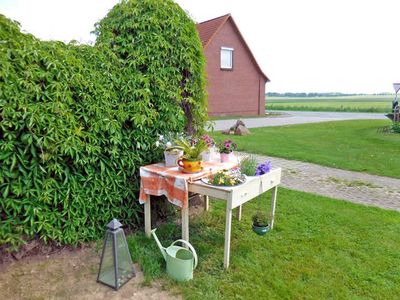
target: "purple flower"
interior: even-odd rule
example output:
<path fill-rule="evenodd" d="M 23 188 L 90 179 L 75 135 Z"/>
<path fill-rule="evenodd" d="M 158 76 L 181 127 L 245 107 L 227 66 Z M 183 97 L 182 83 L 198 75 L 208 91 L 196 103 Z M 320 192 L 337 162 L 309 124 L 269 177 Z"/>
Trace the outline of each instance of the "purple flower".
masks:
<path fill-rule="evenodd" d="M 206 134 L 202 136 L 202 138 L 205 142 L 209 148 L 214 146 L 215 142 L 214 141 L 209 135 Z"/>
<path fill-rule="evenodd" d="M 272 165 L 270 161 L 268 161 L 264 163 L 261 163 L 257 166 L 255 174 L 257 176 L 259 176 L 267 173 L 271 171 Z"/>

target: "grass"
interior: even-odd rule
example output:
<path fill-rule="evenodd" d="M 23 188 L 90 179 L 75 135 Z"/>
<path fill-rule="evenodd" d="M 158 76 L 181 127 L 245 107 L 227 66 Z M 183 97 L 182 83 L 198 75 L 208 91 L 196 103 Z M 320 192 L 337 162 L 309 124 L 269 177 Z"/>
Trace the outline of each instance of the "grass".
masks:
<path fill-rule="evenodd" d="M 299 160 L 342 169 L 365 172 L 378 175 L 400 178 L 400 134 L 382 133 L 379 129 L 391 123 L 385 120 L 354 120 L 348 121 L 325 122 L 320 123 L 257 128 L 251 129 L 252 134 L 247 136 L 228 136 L 238 144 L 240 151 L 258 154 L 275 156 L 290 159 Z M 218 132 L 211 135 L 218 141 L 228 137 Z"/>
<path fill-rule="evenodd" d="M 266 97 L 266 109 L 271 110 L 286 110 L 309 111 L 324 111 L 357 112 L 372 112 L 387 113 L 391 112 L 393 96 L 378 96 L 368 95 L 366 96 L 353 96 L 331 97 L 314 97 L 310 98 L 294 97 Z"/>
<path fill-rule="evenodd" d="M 199 264 L 192 281 L 180 284 L 166 278 L 164 261 L 154 241 L 139 235 L 128 237 L 133 259 L 140 262 L 148 279 L 160 277 L 165 278 L 165 288 L 182 293 L 185 299 L 396 299 L 400 293 L 400 258 L 398 233 L 400 232 L 400 216 L 398 212 L 363 206 L 306 193 L 288 190 L 281 188 L 278 194 L 275 229 L 261 238 L 251 231 L 251 216 L 262 207 L 269 207 L 269 193 L 263 195 L 245 205 L 241 223 L 233 218 L 231 242 L 231 265 L 227 272 L 223 270 L 223 259 L 225 204 L 219 201 L 211 201 L 211 212 L 205 212 L 191 220 L 190 226 L 191 242 L 199 254 Z M 168 246 L 174 240 L 180 238 L 180 227 L 169 224 L 161 226 L 157 232 L 163 245 Z"/>

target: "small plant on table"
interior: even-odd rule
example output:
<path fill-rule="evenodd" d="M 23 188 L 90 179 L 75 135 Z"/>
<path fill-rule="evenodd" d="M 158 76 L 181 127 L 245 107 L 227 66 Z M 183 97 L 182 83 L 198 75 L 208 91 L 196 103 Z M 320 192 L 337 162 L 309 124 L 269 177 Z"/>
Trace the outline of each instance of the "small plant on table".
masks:
<path fill-rule="evenodd" d="M 241 173 L 246 175 L 249 176 L 254 176 L 256 172 L 257 162 L 257 161 L 254 156 L 250 156 L 252 155 L 244 157 L 240 160 L 239 166 Z"/>
<path fill-rule="evenodd" d="M 178 160 L 178 165 L 182 168 L 184 172 L 190 173 L 194 173 L 198 172 L 202 170 L 202 166 L 201 153 L 207 149 L 207 145 L 204 140 L 200 139 L 201 140 L 192 140 L 194 139 L 189 140 L 181 138 L 183 139 L 176 140 L 176 144 L 182 147 L 184 154 L 180 160 Z"/>
<path fill-rule="evenodd" d="M 237 144 L 235 143 L 231 140 L 226 140 L 217 145 L 220 153 L 221 158 L 221 162 L 227 162 L 232 161 L 234 157 L 233 152 L 233 151 L 237 149 Z"/>
<path fill-rule="evenodd" d="M 159 135 L 159 136 L 156 142 L 156 147 L 160 147 L 164 149 L 165 165 L 168 167 L 173 167 L 177 166 L 177 162 L 179 158 L 183 155 L 183 148 L 180 146 L 176 145 L 175 140 L 182 134 L 173 133 L 169 133 L 165 135 Z"/>

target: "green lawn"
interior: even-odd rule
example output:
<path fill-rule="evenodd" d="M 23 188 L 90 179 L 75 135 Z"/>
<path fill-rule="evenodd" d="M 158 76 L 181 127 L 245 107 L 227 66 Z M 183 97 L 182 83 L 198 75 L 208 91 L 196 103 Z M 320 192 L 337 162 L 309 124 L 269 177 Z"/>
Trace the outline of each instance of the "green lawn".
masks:
<path fill-rule="evenodd" d="M 314 97 L 310 98 L 296 97 L 266 97 L 266 110 L 289 110 L 312 111 L 332 111 L 355 112 L 378 112 L 387 113 L 391 112 L 393 96 L 378 96 L 368 95 L 366 96 L 352 96 L 330 97 Z"/>
<path fill-rule="evenodd" d="M 337 168 L 365 172 L 380 175 L 400 178 L 400 134 L 393 134 L 378 132 L 379 128 L 390 125 L 390 121 L 382 120 L 356 120 L 350 121 L 327 122 L 312 124 L 291 125 L 278 127 L 268 127 L 251 129 L 252 134 L 248 136 L 230 136 L 222 135 L 219 131 L 211 135 L 218 140 L 230 138 L 238 144 L 239 150 L 254 153 L 310 162 Z"/>
<path fill-rule="evenodd" d="M 400 213 L 363 206 L 306 193 L 288 190 L 281 188 L 278 195 L 275 229 L 261 238 L 251 231 L 251 216 L 261 207 L 269 207 L 270 193 L 265 194 L 245 205 L 241 223 L 233 218 L 231 244 L 231 265 L 228 271 L 223 270 L 224 219 L 225 207 L 224 203 L 219 201 L 211 201 L 211 211 L 202 213 L 190 222 L 190 240 L 199 254 L 199 264 L 192 281 L 183 284 L 179 284 L 166 279 L 164 262 L 154 240 L 146 238 L 142 235 L 130 236 L 128 240 L 133 258 L 141 264 L 148 279 L 160 277 L 165 278 L 164 287 L 183 294 L 185 299 L 396 299 L 400 293 L 400 243 L 399 239 L 400 225 Z M 159 227 L 158 235 L 163 245 L 168 246 L 174 240 L 180 238 L 180 227 L 170 224 Z"/>

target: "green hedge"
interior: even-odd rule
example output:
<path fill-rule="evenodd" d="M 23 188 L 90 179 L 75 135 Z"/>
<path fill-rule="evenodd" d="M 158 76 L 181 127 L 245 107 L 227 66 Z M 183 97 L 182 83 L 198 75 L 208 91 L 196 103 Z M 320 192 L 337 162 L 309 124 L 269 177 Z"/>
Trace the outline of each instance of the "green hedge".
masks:
<path fill-rule="evenodd" d="M 138 170 L 141 165 L 160 160 L 162 154 L 153 146 L 159 132 L 203 129 L 206 118 L 204 86 L 204 59 L 200 42 L 194 24 L 173 1 L 145 0 L 124 2 L 115 6 L 97 26 L 98 41 L 95 46 L 65 44 L 60 42 L 44 42 L 20 32 L 18 24 L 0 15 L 0 212 L 1 219 L 0 245 L 17 247 L 21 241 L 37 236 L 46 241 L 50 240 L 62 244 L 77 244 L 102 237 L 106 223 L 115 216 L 132 229 L 140 223 L 140 207 L 137 202 L 139 182 Z"/>

